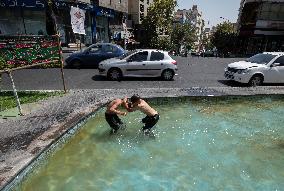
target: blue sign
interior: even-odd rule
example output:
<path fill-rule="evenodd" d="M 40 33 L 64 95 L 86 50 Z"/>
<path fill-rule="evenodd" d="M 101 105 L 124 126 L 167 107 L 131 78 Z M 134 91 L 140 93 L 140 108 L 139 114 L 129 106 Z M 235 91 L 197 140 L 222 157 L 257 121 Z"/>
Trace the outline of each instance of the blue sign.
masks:
<path fill-rule="evenodd" d="M 101 7 L 94 7 L 94 12 L 95 12 L 97 16 L 104 16 L 114 18 L 114 10 Z"/>
<path fill-rule="evenodd" d="M 46 7 L 45 0 L 1 0 L 0 3 L 0 7 L 7 7 L 5 8 L 9 7 L 14 8 L 18 7 L 29 8 L 44 9 Z"/>

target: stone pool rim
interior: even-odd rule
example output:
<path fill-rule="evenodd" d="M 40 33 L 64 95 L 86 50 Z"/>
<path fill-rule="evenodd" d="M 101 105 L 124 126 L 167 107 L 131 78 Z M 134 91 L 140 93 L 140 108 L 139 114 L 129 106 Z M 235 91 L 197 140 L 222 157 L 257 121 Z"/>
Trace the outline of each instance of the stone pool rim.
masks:
<path fill-rule="evenodd" d="M 101 90 L 105 99 L 100 99 L 102 100 L 95 104 L 96 107 L 95 110 L 90 110 L 86 112 L 83 112 L 84 114 L 75 124 L 68 126 L 66 130 L 44 147 L 42 150 L 32 157 L 32 159 L 24 165 L 16 172 L 12 175 L 4 182 L 3 186 L 0 186 L 0 190 L 7 190 L 11 189 L 14 182 L 25 170 L 31 166 L 33 162 L 37 160 L 43 153 L 50 149 L 50 147 L 64 136 L 74 128 L 78 123 L 88 119 L 101 108 L 104 107 L 108 100 L 112 99 L 116 97 L 123 97 L 125 96 L 130 97 L 134 93 L 138 93 L 143 97 L 148 99 L 167 98 L 193 97 L 212 97 L 210 96 L 219 97 L 232 97 L 236 96 L 241 97 L 264 96 L 284 96 L 284 88 L 280 87 L 272 87 L 272 92 L 270 87 L 254 89 L 256 88 L 245 88 L 240 91 L 239 92 L 239 88 L 204 88 L 195 87 L 191 88 L 170 88 L 150 89 L 132 89 L 128 90 L 124 89 L 111 92 L 115 90 Z M 82 94 L 97 91 L 99 90 L 83 90 L 81 91 L 71 91 L 72 94 Z M 107 91 L 113 93 L 105 96 Z"/>

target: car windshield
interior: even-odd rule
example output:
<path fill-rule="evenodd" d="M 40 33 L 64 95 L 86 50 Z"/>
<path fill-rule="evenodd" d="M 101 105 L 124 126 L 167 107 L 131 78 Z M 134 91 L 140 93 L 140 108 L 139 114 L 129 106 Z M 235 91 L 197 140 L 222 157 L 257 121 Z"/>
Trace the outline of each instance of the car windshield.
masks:
<path fill-rule="evenodd" d="M 259 54 L 255 55 L 251 57 L 246 60 L 248 62 L 260 64 L 265 64 L 269 63 L 272 59 L 276 57 L 276 55 L 268 54 Z"/>
<path fill-rule="evenodd" d="M 120 56 L 119 55 L 119 59 L 122 59 L 120 60 L 124 59 L 129 56 L 138 51 L 127 51 L 127 52 Z"/>

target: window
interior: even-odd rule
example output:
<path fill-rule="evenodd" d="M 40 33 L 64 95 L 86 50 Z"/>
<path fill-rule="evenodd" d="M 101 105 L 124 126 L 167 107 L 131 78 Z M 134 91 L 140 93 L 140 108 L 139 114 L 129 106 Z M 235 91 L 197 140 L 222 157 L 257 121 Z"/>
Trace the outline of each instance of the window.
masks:
<path fill-rule="evenodd" d="M 280 63 L 280 66 L 284 66 L 284 56 L 280 56 L 282 57 L 277 58 L 274 63 Z"/>
<path fill-rule="evenodd" d="M 255 55 L 247 59 L 248 62 L 260 64 L 265 64 L 269 63 L 272 59 L 276 57 L 276 55 L 266 54 L 258 54 L 256 55 Z"/>
<path fill-rule="evenodd" d="M 118 50 L 113 46 L 109 45 L 105 45 L 103 48 L 104 52 L 110 53 L 114 53 Z"/>
<path fill-rule="evenodd" d="M 151 55 L 150 61 L 159 61 L 164 59 L 164 54 L 160 52 L 152 52 Z"/>
<path fill-rule="evenodd" d="M 140 13 L 140 21 L 142 22 L 144 18 L 144 13 Z"/>
<path fill-rule="evenodd" d="M 140 4 L 140 12 L 144 12 L 144 5 L 142 4 Z"/>
<path fill-rule="evenodd" d="M 139 52 L 130 57 L 131 60 L 134 61 L 138 62 L 147 61 L 148 53 L 147 51 L 142 51 L 144 52 Z"/>
<path fill-rule="evenodd" d="M 97 53 L 101 52 L 102 48 L 102 46 L 100 45 L 94 45 L 96 46 L 92 46 L 89 50 L 90 53 Z"/>

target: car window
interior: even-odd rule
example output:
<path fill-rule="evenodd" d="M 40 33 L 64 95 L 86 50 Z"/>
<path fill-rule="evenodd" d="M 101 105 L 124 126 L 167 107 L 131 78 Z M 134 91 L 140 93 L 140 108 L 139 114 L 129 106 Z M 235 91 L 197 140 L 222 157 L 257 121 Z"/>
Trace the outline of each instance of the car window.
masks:
<path fill-rule="evenodd" d="M 282 57 L 277 58 L 274 63 L 278 63 L 281 65 L 279 66 L 284 66 L 284 56 L 280 56 Z"/>
<path fill-rule="evenodd" d="M 117 48 L 113 46 L 109 45 L 105 45 L 103 48 L 104 52 L 111 53 L 115 53 L 117 50 Z"/>
<path fill-rule="evenodd" d="M 144 52 L 139 52 L 131 56 L 130 59 L 133 61 L 139 62 L 143 61 L 147 61 L 148 53 L 147 51 L 142 51 Z"/>
<path fill-rule="evenodd" d="M 246 60 L 247 61 L 253 63 L 261 64 L 265 64 L 269 63 L 272 59 L 276 57 L 276 55 L 268 54 L 259 54 L 255 55 Z"/>
<path fill-rule="evenodd" d="M 92 46 L 89 50 L 90 53 L 97 53 L 101 52 L 102 48 L 102 46 L 100 45 L 94 45 L 96 46 Z"/>
<path fill-rule="evenodd" d="M 164 54 L 160 52 L 154 52 L 154 50 L 151 54 L 150 61 L 159 61 L 164 59 Z"/>

